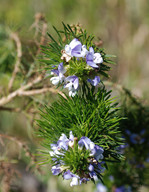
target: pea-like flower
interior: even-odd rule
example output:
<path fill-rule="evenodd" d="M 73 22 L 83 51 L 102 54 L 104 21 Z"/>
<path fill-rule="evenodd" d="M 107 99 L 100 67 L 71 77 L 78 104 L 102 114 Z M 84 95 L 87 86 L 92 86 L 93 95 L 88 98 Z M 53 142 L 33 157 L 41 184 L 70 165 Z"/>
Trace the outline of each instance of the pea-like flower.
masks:
<path fill-rule="evenodd" d="M 87 183 L 90 179 L 96 181 L 94 180 L 98 180 L 98 174 L 100 174 L 106 169 L 101 165 L 105 163 L 103 161 L 99 162 L 98 163 L 99 159 L 103 159 L 103 155 L 102 153 L 104 152 L 103 148 L 95 144 L 89 138 L 84 136 L 77 142 L 77 138 L 75 138 L 72 132 L 71 130 L 69 134 L 69 140 L 67 137 L 64 133 L 62 133 L 56 144 L 51 144 L 51 151 L 49 152 L 51 157 L 52 157 L 52 161 L 54 161 L 54 165 L 51 170 L 53 174 L 53 175 L 57 175 L 62 174 L 62 175 L 65 180 L 70 180 L 71 178 L 70 186 L 79 185 L 83 183 Z M 86 170 L 80 170 L 80 168 L 74 172 L 75 171 L 71 170 L 71 166 L 67 164 L 67 157 L 65 162 L 65 155 L 72 152 L 73 148 L 75 151 L 77 145 L 79 151 L 82 150 L 82 152 L 86 151 L 88 155 L 87 156 L 85 161 L 86 163 Z M 78 167 L 82 167 L 82 162 L 76 162 L 81 164 L 79 165 L 78 166 Z M 80 155 L 79 152 L 78 155 Z M 77 159 L 76 156 L 75 159 Z M 87 152 L 89 151 L 90 153 Z"/>
<path fill-rule="evenodd" d="M 66 72 L 65 68 L 63 67 L 63 63 L 64 62 L 60 63 L 57 70 L 54 69 L 51 71 L 52 75 L 54 74 L 58 75 L 53 77 L 49 80 L 52 82 L 52 84 L 57 85 L 58 85 L 58 84 L 63 82 L 65 77 L 64 76 L 65 71 Z"/>
<path fill-rule="evenodd" d="M 73 57 L 73 56 L 78 57 L 82 57 L 81 52 L 82 46 L 81 42 L 77 39 L 76 38 L 72 40 L 68 46 L 68 43 L 65 47 L 65 53 L 70 56 Z"/>
<path fill-rule="evenodd" d="M 88 79 L 88 82 L 92 84 L 93 86 L 97 86 L 98 85 L 100 81 L 100 77 L 98 76 L 94 76 L 96 77 L 92 80 L 93 79 Z"/>
<path fill-rule="evenodd" d="M 99 64 L 103 62 L 103 59 L 100 53 L 95 53 L 93 47 L 90 47 L 88 52 L 86 45 L 82 45 L 82 44 L 78 39 L 74 38 L 69 44 L 65 45 L 65 48 L 61 51 L 62 53 L 61 59 L 63 60 L 65 60 L 61 63 L 59 64 L 58 69 L 53 69 L 51 72 L 52 75 L 57 75 L 50 79 L 54 85 L 58 85 L 59 83 L 64 84 L 64 88 L 68 88 L 70 97 L 74 97 L 79 89 L 79 78 L 82 85 L 83 80 L 83 75 L 79 76 L 83 71 L 90 70 L 84 75 L 90 74 L 89 71 L 92 70 L 90 71 L 94 70 L 86 66 L 89 65 L 93 68 L 99 68 Z M 99 76 L 95 76 L 94 79 L 87 78 L 85 77 L 84 79 L 87 79 L 88 82 L 92 84 L 90 85 L 96 86 L 98 85 L 100 81 L 100 77 Z M 72 75 L 73 74 L 71 70 L 71 77 L 70 75 L 69 77 L 70 69 L 72 70 L 73 69 L 74 70 L 74 74 L 77 74 L 77 77 L 76 75 Z M 63 63 L 63 62 L 66 67 L 67 69 L 66 78 L 64 75 L 66 71 L 66 70 L 63 65 Z M 69 62 L 72 58 L 72 57 L 76 57 L 76 60 L 71 60 L 73 61 Z M 75 61 L 76 63 L 76 72 L 75 69 Z M 80 62 L 80 67 L 79 65 Z M 80 70 L 81 72 L 78 71 Z M 83 66 L 83 70 L 82 68 Z"/>
<path fill-rule="evenodd" d="M 96 157 L 94 158 L 98 161 L 99 159 L 103 159 L 103 155 L 102 153 L 104 152 L 103 148 L 99 146 L 94 144 L 88 137 L 83 136 L 78 143 L 78 144 L 80 147 L 81 148 L 85 147 L 86 149 L 90 151 L 90 155 Z"/>
<path fill-rule="evenodd" d="M 55 165 L 57 166 L 53 166 L 51 170 L 53 175 L 57 175 L 61 173 L 62 171 L 61 167 L 59 166 L 61 165 Z"/>
<path fill-rule="evenodd" d="M 102 58 L 100 53 L 94 53 L 94 49 L 91 47 L 90 46 L 89 51 L 86 56 L 86 60 L 87 64 L 94 68 L 98 68 L 100 67 L 96 64 L 99 64 L 103 62 L 103 58 Z"/>
<path fill-rule="evenodd" d="M 79 85 L 79 81 L 78 77 L 74 75 L 75 76 L 70 76 L 65 79 L 66 82 L 68 82 L 64 87 L 64 88 L 68 88 L 69 92 L 69 96 L 75 97 L 74 96 L 76 95 Z"/>

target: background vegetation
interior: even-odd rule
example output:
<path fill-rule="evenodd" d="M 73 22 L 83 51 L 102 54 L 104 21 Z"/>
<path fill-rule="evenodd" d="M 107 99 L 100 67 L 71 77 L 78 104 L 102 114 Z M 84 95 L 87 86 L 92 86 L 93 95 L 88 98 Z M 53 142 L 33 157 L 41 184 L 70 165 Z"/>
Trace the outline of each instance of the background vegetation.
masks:
<path fill-rule="evenodd" d="M 61 182 L 61 178 L 58 179 L 50 175 L 50 168 L 45 167 L 40 167 L 36 164 L 37 158 L 35 154 L 40 146 L 40 140 L 36 138 L 35 133 L 37 126 L 34 119 L 39 118 L 38 112 L 44 103 L 49 104 L 56 99 L 57 92 L 51 86 L 49 80 L 45 78 L 43 62 L 39 62 L 40 48 L 40 44 L 48 44 L 49 39 L 45 32 L 53 33 L 52 24 L 61 30 L 63 21 L 70 24 L 76 24 L 80 23 L 88 32 L 98 36 L 98 43 L 105 48 L 108 53 L 117 55 L 116 61 L 117 65 L 113 67 L 110 80 L 117 84 L 113 84 L 114 95 L 118 95 L 122 88 L 125 87 L 131 90 L 132 94 L 141 99 L 142 104 L 148 106 L 148 101 L 149 91 L 148 87 L 149 77 L 148 73 L 149 69 L 148 61 L 149 59 L 148 49 L 149 45 L 149 4 L 147 0 L 135 1 L 137 0 L 76 0 L 72 1 L 66 0 L 0 0 L 0 176 L 1 182 L 0 187 L 2 192 L 13 191 L 50 191 L 54 192 L 59 191 L 69 191 L 71 190 L 66 182 Z M 74 191 L 94 191 L 95 186 L 91 184 L 86 186 L 75 188 Z"/>

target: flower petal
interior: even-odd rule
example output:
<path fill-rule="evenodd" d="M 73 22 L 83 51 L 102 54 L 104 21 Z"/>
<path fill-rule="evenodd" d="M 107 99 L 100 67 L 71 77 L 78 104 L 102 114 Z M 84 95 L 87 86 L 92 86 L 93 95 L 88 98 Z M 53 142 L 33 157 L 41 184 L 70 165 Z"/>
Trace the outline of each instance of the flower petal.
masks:
<path fill-rule="evenodd" d="M 93 86 L 97 86 L 98 85 L 100 81 L 100 77 L 99 76 L 95 76 L 95 78 L 93 79 L 94 80 L 88 79 L 88 83 L 89 81 Z"/>
<path fill-rule="evenodd" d="M 75 185 L 79 185 L 79 179 L 77 177 L 73 177 L 71 182 L 70 185 L 71 187 Z"/>
<path fill-rule="evenodd" d="M 103 58 L 102 58 L 100 53 L 95 53 L 94 56 L 94 63 L 99 63 L 97 64 L 103 63 Z"/>
<path fill-rule="evenodd" d="M 51 170 L 53 175 L 57 175 L 61 173 L 61 171 L 62 171 L 60 166 L 56 165 L 57 166 L 53 166 Z"/>
<path fill-rule="evenodd" d="M 63 177 L 65 180 L 68 180 L 74 177 L 74 175 L 71 171 L 70 173 L 70 170 L 66 170 L 68 171 L 64 172 Z"/>
<path fill-rule="evenodd" d="M 70 43 L 69 46 L 72 48 L 70 49 L 74 49 L 78 46 L 81 46 L 82 48 L 82 45 L 80 41 L 78 39 L 74 38 Z"/>
<path fill-rule="evenodd" d="M 66 70 L 63 66 L 63 62 L 59 64 L 58 69 L 59 73 L 63 74 L 67 71 Z"/>
<path fill-rule="evenodd" d="M 79 80 L 77 76 L 76 79 L 74 81 L 73 86 L 74 84 L 74 89 L 78 89 L 79 84 Z"/>

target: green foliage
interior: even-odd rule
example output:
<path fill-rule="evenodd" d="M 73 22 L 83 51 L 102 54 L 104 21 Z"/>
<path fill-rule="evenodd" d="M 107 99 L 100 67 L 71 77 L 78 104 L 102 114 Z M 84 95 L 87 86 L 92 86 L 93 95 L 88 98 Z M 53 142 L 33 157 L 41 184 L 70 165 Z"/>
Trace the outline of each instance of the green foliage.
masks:
<path fill-rule="evenodd" d="M 113 186 L 119 187 L 122 186 L 131 186 L 132 191 L 139 191 L 140 187 L 140 186 L 144 185 L 148 186 L 149 166 L 147 159 L 149 155 L 148 151 L 148 147 L 149 143 L 148 144 L 149 132 L 149 107 L 144 105 L 141 100 L 138 99 L 133 96 L 129 90 L 125 89 L 125 93 L 122 97 L 122 104 L 119 113 L 122 117 L 126 117 L 124 118 L 120 121 L 120 125 L 122 132 L 123 137 L 125 137 L 125 143 L 127 144 L 123 150 L 121 152 L 125 157 L 125 161 L 122 161 L 118 164 L 109 164 L 109 171 L 106 173 L 105 178 L 105 184 L 109 189 Z M 137 139 L 137 143 L 133 143 L 132 140 L 132 135 L 137 133 L 138 137 L 135 138 Z M 113 180 L 112 181 L 108 178 L 112 175 L 113 176 Z M 131 135 L 128 135 L 127 133 L 128 129 L 131 133 Z M 140 134 L 144 129 L 144 134 Z M 143 138 L 142 143 L 138 143 L 142 140 Z"/>
<path fill-rule="evenodd" d="M 12 40 L 11 38 L 10 40 L 10 33 L 9 29 L 5 27 L 2 25 L 0 25 L 0 73 L 2 73 L 11 72 L 13 68 L 15 60 L 16 52 L 14 44 Z"/>
<path fill-rule="evenodd" d="M 49 107 L 45 107 L 46 112 L 42 111 L 41 114 L 41 119 L 37 121 L 40 127 L 38 135 L 44 138 L 43 142 L 45 147 L 50 151 L 50 144 L 56 142 L 59 138 L 62 133 L 66 134 L 68 136 L 70 131 L 72 131 L 75 137 L 79 140 L 83 135 L 89 138 L 96 144 L 103 147 L 105 151 L 104 154 L 105 160 L 111 158 L 111 157 L 118 160 L 122 156 L 117 153 L 116 149 L 122 142 L 121 135 L 119 129 L 119 124 L 121 119 L 117 113 L 118 108 L 116 107 L 117 105 L 110 97 L 110 93 L 103 88 L 98 88 L 97 92 L 94 90 L 86 86 L 86 91 L 85 95 L 80 96 L 76 96 L 73 98 L 66 96 L 64 97 L 60 95 L 59 100 L 55 102 Z"/>
<path fill-rule="evenodd" d="M 67 150 L 65 154 L 65 155 L 63 159 L 64 163 L 69 166 L 70 170 L 71 170 L 75 173 L 77 172 L 78 175 L 81 175 L 83 173 L 85 174 L 86 173 L 88 169 L 89 163 L 87 160 L 89 157 L 89 153 L 91 153 L 87 150 L 80 150 L 77 144 L 75 142 L 73 149 L 71 147 L 68 152 Z"/>

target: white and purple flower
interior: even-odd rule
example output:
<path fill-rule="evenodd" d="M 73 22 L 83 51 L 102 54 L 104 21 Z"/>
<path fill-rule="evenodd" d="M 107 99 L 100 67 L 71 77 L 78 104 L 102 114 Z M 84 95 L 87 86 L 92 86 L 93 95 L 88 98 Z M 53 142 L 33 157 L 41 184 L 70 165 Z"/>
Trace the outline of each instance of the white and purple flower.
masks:
<path fill-rule="evenodd" d="M 79 77 L 75 75 L 67 76 L 69 75 L 69 68 L 68 64 L 69 60 L 71 60 L 72 57 L 76 57 L 79 61 L 81 57 L 82 58 L 80 62 L 82 62 L 82 61 L 86 63 L 85 68 L 85 70 L 88 69 L 87 65 L 91 66 L 93 68 L 99 68 L 99 64 L 103 62 L 103 59 L 100 53 L 95 53 L 93 47 L 90 47 L 88 52 L 86 45 L 82 45 L 82 44 L 78 39 L 74 38 L 69 44 L 65 45 L 65 46 L 64 50 L 62 50 L 62 55 L 61 59 L 65 61 L 66 61 L 67 74 L 66 77 L 64 75 L 66 71 L 66 70 L 63 65 L 63 62 L 59 64 L 58 69 L 55 69 L 51 70 L 51 74 L 55 76 L 50 79 L 52 83 L 52 84 L 57 85 L 60 83 L 64 83 L 64 88 L 68 88 L 69 92 L 69 96 L 74 97 L 76 94 L 79 88 Z M 95 76 L 94 79 L 92 79 L 88 78 L 88 82 L 92 84 L 90 85 L 96 86 L 98 85 L 100 81 L 100 77 L 99 76 Z M 75 74 L 75 70 L 74 73 Z"/>
<path fill-rule="evenodd" d="M 71 130 L 69 134 L 69 140 L 67 137 L 64 133 L 61 135 L 56 144 L 51 144 L 51 151 L 49 152 L 52 159 L 56 165 L 53 166 L 51 170 L 54 176 L 55 175 L 63 174 L 63 178 L 66 180 L 72 179 L 69 186 L 80 185 L 83 183 L 87 183 L 90 179 L 94 180 L 98 180 L 98 176 L 97 175 L 103 172 L 106 169 L 101 165 L 105 163 L 103 161 L 99 162 L 98 161 L 99 159 L 103 159 L 103 152 L 104 152 L 103 148 L 95 144 L 87 137 L 83 136 L 78 142 L 78 149 L 81 150 L 89 150 L 90 152 L 88 159 L 87 168 L 86 172 L 84 173 L 81 172 L 81 176 L 79 173 L 79 175 L 75 174 L 68 169 L 69 167 L 65 164 L 64 160 L 65 152 L 69 150 L 69 148 L 72 148 L 73 150 L 74 145 L 74 141 L 77 141 L 77 138 L 75 138 Z"/>
<path fill-rule="evenodd" d="M 65 79 L 66 82 L 68 82 L 64 87 L 64 88 L 68 88 L 69 92 L 69 96 L 75 97 L 74 96 L 76 95 L 79 85 L 79 78 L 78 77 L 74 75 L 75 76 L 70 76 Z"/>
<path fill-rule="evenodd" d="M 58 84 L 63 82 L 65 78 L 64 75 L 66 71 L 67 70 L 63 67 L 63 63 L 64 62 L 60 63 L 57 70 L 54 69 L 52 70 L 51 71 L 52 76 L 53 74 L 58 75 L 53 77 L 49 80 L 53 83 L 51 84 L 57 85 L 58 85 Z"/>
<path fill-rule="evenodd" d="M 78 144 L 81 149 L 84 147 L 88 150 L 90 151 L 90 156 L 94 156 L 94 158 L 98 161 L 99 159 L 103 159 L 103 152 L 104 152 L 103 148 L 95 144 L 87 137 L 83 136 L 82 138 L 81 136 L 80 142 L 79 140 Z"/>
<path fill-rule="evenodd" d="M 81 53 L 82 47 L 82 46 L 81 42 L 77 39 L 76 38 L 72 40 L 68 46 L 68 43 L 65 47 L 65 53 L 71 57 L 75 56 L 76 57 L 82 57 Z"/>
<path fill-rule="evenodd" d="M 59 175 L 62 171 L 62 167 L 61 169 L 60 165 L 55 165 L 57 166 L 53 166 L 51 170 L 53 175 Z"/>
<path fill-rule="evenodd" d="M 99 68 L 99 64 L 98 66 L 97 64 L 103 63 L 103 58 L 102 58 L 100 53 L 94 53 L 94 49 L 91 47 L 90 46 L 89 51 L 86 56 L 86 63 L 92 67 L 95 68 Z"/>
<path fill-rule="evenodd" d="M 88 82 L 92 84 L 93 86 L 97 86 L 98 85 L 100 81 L 100 77 L 99 76 L 95 76 L 95 78 L 93 79 L 88 79 Z"/>

